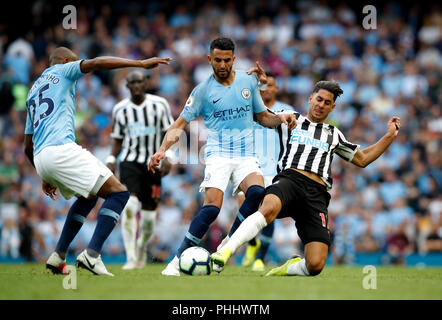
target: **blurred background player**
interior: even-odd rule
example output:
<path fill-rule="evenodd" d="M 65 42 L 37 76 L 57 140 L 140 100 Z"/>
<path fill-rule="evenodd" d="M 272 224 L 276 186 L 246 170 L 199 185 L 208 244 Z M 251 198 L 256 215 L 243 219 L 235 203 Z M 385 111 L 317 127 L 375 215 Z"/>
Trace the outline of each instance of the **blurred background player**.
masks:
<path fill-rule="evenodd" d="M 147 169 L 148 159 L 158 150 L 165 132 L 174 121 L 171 114 L 169 104 L 165 98 L 151 94 L 145 94 L 148 86 L 146 76 L 142 71 L 136 70 L 129 73 L 127 77 L 127 87 L 130 91 L 130 98 L 127 98 L 116 104 L 113 110 L 113 130 L 111 135 L 113 139 L 111 155 L 106 159 L 106 164 L 114 173 L 116 168 L 116 158 L 121 154 L 119 165 L 120 180 L 129 190 L 130 196 L 122 215 L 122 233 L 127 262 L 122 266 L 125 270 L 144 267 L 147 257 L 147 249 L 146 245 L 153 232 L 156 218 L 156 210 L 161 196 L 161 177 L 170 171 L 170 164 L 166 157 L 163 162 L 161 171 L 154 173 Z M 137 214 L 141 205 L 138 233 L 137 239 Z"/>
<path fill-rule="evenodd" d="M 208 60 L 213 69 L 213 74 L 193 90 L 185 105 L 181 114 L 168 131 L 159 150 L 150 160 L 149 167 L 155 171 L 168 148 L 178 140 L 179 134 L 189 122 L 201 115 L 209 132 L 206 148 L 206 164 L 204 181 L 200 184 L 200 190 L 205 192 L 204 205 L 192 221 L 188 231 L 175 256 L 161 274 L 169 276 L 179 276 L 179 257 L 184 250 L 199 243 L 219 214 L 222 205 L 224 193 L 230 180 L 232 181 L 234 194 L 241 190 L 245 193 L 245 200 L 232 227 L 234 231 L 244 218 L 251 214 L 258 206 L 264 194 L 264 186 L 262 173 L 259 167 L 258 160 L 254 155 L 253 140 L 253 120 L 255 116 L 258 122 L 265 126 L 274 127 L 282 123 L 292 122 L 295 118 L 288 115 L 278 116 L 267 111 L 259 92 L 257 77 L 246 72 L 232 69 L 235 58 L 233 40 L 226 38 L 217 38 L 210 44 L 210 53 Z M 257 73 L 259 78 L 262 82 L 266 82 L 265 74 L 259 66 L 248 71 Z"/>
<path fill-rule="evenodd" d="M 326 262 L 330 241 L 330 234 L 328 222 L 328 207 L 331 197 L 328 191 L 332 186 L 331 164 L 335 153 L 345 160 L 359 167 L 365 167 L 377 159 L 390 145 L 395 139 L 400 128 L 399 118 L 393 116 L 388 123 L 388 132 L 374 144 L 361 150 L 359 145 L 348 142 L 340 130 L 324 122 L 335 107 L 335 101 L 343 92 L 338 83 L 334 81 L 318 81 L 308 99 L 310 106 L 307 118 L 296 112 L 297 125 L 294 130 L 282 126 L 278 129 L 283 149 L 278 165 L 279 172 L 271 186 L 266 189 L 266 194 L 258 211 L 248 217 L 231 237 L 225 246 L 212 255 L 213 262 L 221 266 L 225 264 L 232 253 L 244 243 L 254 237 L 261 230 L 276 218 L 291 217 L 296 221 L 296 229 L 304 245 L 305 259 L 296 256 L 289 260 L 281 266 L 270 270 L 266 275 L 279 276 L 292 275 L 315 276 L 321 272 Z"/>
<path fill-rule="evenodd" d="M 266 128 L 255 122 L 254 124 L 255 148 L 255 153 L 259 160 L 260 166 L 263 173 L 265 188 L 272 184 L 272 180 L 277 173 L 276 169 L 280 150 L 280 144 L 277 130 L 273 128 Z M 242 262 L 242 266 L 249 267 L 253 262 L 252 271 L 263 272 L 265 267 L 264 260 L 272 240 L 275 226 L 273 221 L 263 229 L 259 238 L 257 237 L 251 240 L 248 245 Z M 286 110 L 294 111 L 293 107 L 276 100 L 279 88 L 276 83 L 276 78 L 274 74 L 266 72 L 267 80 L 266 89 L 260 93 L 266 107 L 273 112 L 280 112 Z M 244 199 L 244 194 L 238 194 L 240 204 Z"/>
<path fill-rule="evenodd" d="M 113 276 L 104 266 L 100 254 L 104 243 L 118 221 L 120 214 L 127 202 L 129 193 L 108 168 L 88 151 L 75 143 L 74 127 L 75 105 L 75 91 L 76 81 L 86 73 L 95 70 L 135 67 L 153 68 L 160 63 L 167 64 L 170 58 L 153 58 L 139 61 L 113 57 L 99 57 L 88 60 L 80 60 L 69 48 L 59 47 L 52 52 L 49 58 L 49 66 L 35 82 L 28 94 L 26 103 L 27 111 L 25 134 L 25 153 L 41 178 L 43 192 L 54 200 L 57 188 L 66 200 L 74 196 L 78 197 L 70 209 L 55 250 L 46 262 L 46 267 L 54 273 L 67 274 L 66 265 L 66 253 L 70 244 L 80 229 L 89 213 L 95 206 L 99 196 L 105 199 L 98 213 L 97 224 L 87 248 L 77 256 L 77 266 L 85 268 L 95 274 Z"/>

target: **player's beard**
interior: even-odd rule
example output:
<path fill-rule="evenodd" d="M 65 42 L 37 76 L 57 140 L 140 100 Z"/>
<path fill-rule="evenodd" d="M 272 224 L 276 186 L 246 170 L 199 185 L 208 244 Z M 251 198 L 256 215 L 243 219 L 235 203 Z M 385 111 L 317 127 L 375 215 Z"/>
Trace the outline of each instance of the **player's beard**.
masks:
<path fill-rule="evenodd" d="M 225 75 L 221 75 L 219 70 L 212 69 L 214 70 L 214 72 L 219 79 L 224 80 L 228 79 L 231 73 L 231 68 L 229 69 L 225 69 Z"/>

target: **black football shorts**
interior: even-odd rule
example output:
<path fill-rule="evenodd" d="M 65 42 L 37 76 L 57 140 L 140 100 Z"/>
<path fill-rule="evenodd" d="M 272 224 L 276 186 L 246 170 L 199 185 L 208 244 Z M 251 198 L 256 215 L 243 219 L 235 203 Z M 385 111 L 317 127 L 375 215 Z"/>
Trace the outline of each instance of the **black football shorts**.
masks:
<path fill-rule="evenodd" d="M 298 234 L 304 244 L 314 241 L 318 241 L 330 245 L 330 233 L 328 227 L 328 206 L 331 197 L 325 186 L 292 169 L 285 169 L 273 178 L 273 184 L 266 188 L 266 194 L 274 194 L 282 201 L 282 208 L 277 218 L 292 217 L 295 221 Z"/>
<path fill-rule="evenodd" d="M 119 166 L 121 183 L 126 186 L 130 193 L 135 193 L 141 202 L 146 205 L 152 210 L 155 210 L 160 200 L 161 192 L 161 173 L 158 171 L 154 173 L 148 170 L 147 165 L 134 162 L 122 161 Z"/>

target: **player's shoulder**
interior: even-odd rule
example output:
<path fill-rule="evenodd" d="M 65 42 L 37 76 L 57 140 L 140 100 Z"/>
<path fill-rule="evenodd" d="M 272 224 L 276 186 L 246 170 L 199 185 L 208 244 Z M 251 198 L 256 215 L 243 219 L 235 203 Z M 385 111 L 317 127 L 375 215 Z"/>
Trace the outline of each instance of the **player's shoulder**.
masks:
<path fill-rule="evenodd" d="M 115 105 L 112 112 L 114 116 L 119 112 L 124 109 L 124 107 L 128 106 L 130 103 L 130 99 L 128 98 L 126 98 L 122 100 Z"/>
<path fill-rule="evenodd" d="M 257 79 L 255 74 L 254 73 L 250 74 L 243 70 L 235 70 L 235 76 L 238 77 L 239 80 L 244 81 L 249 81 L 253 83 L 253 84 L 257 84 Z"/>
<path fill-rule="evenodd" d="M 156 102 L 165 105 L 163 104 L 168 105 L 168 103 L 167 99 L 161 96 L 153 94 L 148 94 L 150 93 L 146 94 L 146 99 L 155 103 Z"/>

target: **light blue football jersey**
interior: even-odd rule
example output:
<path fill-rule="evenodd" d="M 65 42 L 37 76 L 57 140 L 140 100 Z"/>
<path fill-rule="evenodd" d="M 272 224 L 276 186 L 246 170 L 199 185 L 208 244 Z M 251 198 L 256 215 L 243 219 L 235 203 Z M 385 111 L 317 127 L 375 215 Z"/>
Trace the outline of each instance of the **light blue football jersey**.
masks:
<path fill-rule="evenodd" d="M 255 153 L 259 160 L 260 166 L 264 176 L 274 177 L 277 173 L 276 169 L 279 156 L 280 148 L 280 141 L 278 133 L 276 128 L 269 128 L 261 126 L 259 123 L 255 122 L 254 126 L 255 148 Z M 287 110 L 294 111 L 293 107 L 282 103 L 277 100 L 274 105 L 269 109 L 273 112 L 279 112 Z"/>
<path fill-rule="evenodd" d="M 216 81 L 213 74 L 205 81 L 196 86 L 189 97 L 183 110 L 180 115 L 185 121 L 189 122 L 201 115 L 208 130 L 208 135 L 206 147 L 206 158 L 213 156 L 218 156 L 231 158 L 242 157 L 249 157 L 255 155 L 254 150 L 253 117 L 254 113 L 260 113 L 266 111 L 267 109 L 262 100 L 258 86 L 258 82 L 254 74 L 248 75 L 245 71 L 235 70 L 235 79 L 231 85 L 225 86 Z"/>
<path fill-rule="evenodd" d="M 27 117 L 26 121 L 25 134 L 33 134 L 34 154 L 35 156 L 44 148 L 48 146 L 61 145 L 75 141 L 75 130 L 74 126 L 75 106 L 75 91 L 76 81 L 85 74 L 81 72 L 80 66 L 81 60 L 78 61 L 55 65 L 46 69 L 33 85 L 28 94 L 26 103 L 27 107 Z"/>

